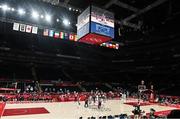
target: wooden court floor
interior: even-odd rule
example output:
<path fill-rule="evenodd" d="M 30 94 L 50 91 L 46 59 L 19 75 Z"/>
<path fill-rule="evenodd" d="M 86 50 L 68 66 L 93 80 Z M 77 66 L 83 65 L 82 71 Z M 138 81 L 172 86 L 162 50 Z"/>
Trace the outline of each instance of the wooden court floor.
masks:
<path fill-rule="evenodd" d="M 23 112 L 19 112 L 20 114 L 15 116 L 2 116 L 2 118 L 0 119 L 79 119 L 82 115 L 83 119 L 87 119 L 87 117 L 91 117 L 92 116 L 97 117 L 101 116 L 118 115 L 122 113 L 129 114 L 127 115 L 132 115 L 132 110 L 135 108 L 131 105 L 124 104 L 122 100 L 109 100 L 104 103 L 102 108 L 101 109 L 97 109 L 97 106 L 92 105 L 88 108 L 85 108 L 84 106 L 84 102 L 81 102 L 81 104 L 79 106 L 77 102 L 63 102 L 55 103 L 57 102 L 49 103 L 34 103 L 16 104 L 6 104 L 5 109 L 10 109 L 29 108 L 38 108 L 42 107 L 46 109 L 50 113 L 45 114 L 41 114 L 21 115 L 21 113 L 25 113 Z M 143 110 L 148 113 L 150 109 L 150 108 L 154 108 L 157 112 L 158 111 L 172 110 L 177 108 L 165 106 L 160 106 L 156 104 L 151 104 L 153 105 L 141 106 L 141 110 Z M 135 101 L 137 100 L 132 100 Z"/>

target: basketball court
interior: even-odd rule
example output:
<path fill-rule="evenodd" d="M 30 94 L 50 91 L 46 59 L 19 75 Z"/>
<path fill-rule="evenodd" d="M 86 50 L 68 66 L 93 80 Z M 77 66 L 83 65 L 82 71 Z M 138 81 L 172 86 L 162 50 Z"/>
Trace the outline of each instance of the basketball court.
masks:
<path fill-rule="evenodd" d="M 77 102 L 62 102 L 42 103 L 31 103 L 11 104 L 6 104 L 5 109 L 4 107 L 3 115 L 0 119 L 78 119 L 82 116 L 84 118 L 90 117 L 92 116 L 97 117 L 102 116 L 106 116 L 113 115 L 111 116 L 123 114 L 133 115 L 132 110 L 134 109 L 133 104 L 134 102 L 134 104 L 138 101 L 134 100 L 129 100 L 128 99 L 127 104 L 124 104 L 122 100 L 109 100 L 105 102 L 101 108 L 102 109 L 98 109 L 95 105 L 91 105 L 88 109 L 84 107 L 84 102 L 82 102 L 79 106 Z M 141 110 L 143 110 L 147 113 L 149 113 L 150 108 L 154 108 L 159 115 L 167 114 L 171 111 L 169 110 L 178 109 L 178 107 L 162 106 L 161 106 L 157 104 L 148 103 L 150 104 L 145 104 L 141 106 Z"/>

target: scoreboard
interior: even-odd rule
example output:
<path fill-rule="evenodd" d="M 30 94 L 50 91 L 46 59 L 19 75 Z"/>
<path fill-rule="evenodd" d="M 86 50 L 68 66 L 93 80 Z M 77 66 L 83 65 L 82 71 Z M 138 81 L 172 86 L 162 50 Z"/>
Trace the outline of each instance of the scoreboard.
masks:
<path fill-rule="evenodd" d="M 99 41 L 101 40 L 102 42 L 107 41 L 114 38 L 114 14 L 106 10 L 93 6 L 89 6 L 82 14 L 78 16 L 77 31 L 77 35 L 80 40 L 82 39 L 80 38 L 86 37 L 89 33 L 91 37 L 93 33 L 95 35 L 93 36 L 98 38 L 94 38 L 94 39 L 98 40 L 99 37 L 96 35 L 100 35 L 104 36 L 100 38 L 104 38 L 103 39 L 99 39 Z M 89 37 L 86 38 L 86 42 L 87 41 Z M 92 38 L 91 39 L 92 41 Z"/>

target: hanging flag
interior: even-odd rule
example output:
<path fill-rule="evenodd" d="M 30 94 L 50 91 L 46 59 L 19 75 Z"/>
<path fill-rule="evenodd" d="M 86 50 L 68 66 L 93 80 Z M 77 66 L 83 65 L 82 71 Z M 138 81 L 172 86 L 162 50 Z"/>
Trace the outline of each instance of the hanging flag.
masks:
<path fill-rule="evenodd" d="M 113 49 L 116 49 L 116 45 L 114 43 L 113 45 Z"/>
<path fill-rule="evenodd" d="M 53 30 L 49 30 L 49 36 L 52 37 L 54 36 L 54 31 Z"/>
<path fill-rule="evenodd" d="M 113 48 L 113 46 L 110 42 L 109 47 L 109 48 Z"/>
<path fill-rule="evenodd" d="M 79 36 L 75 35 L 75 41 L 78 41 L 78 37 Z"/>
<path fill-rule="evenodd" d="M 33 26 L 27 25 L 26 27 L 26 31 L 27 33 L 31 33 L 32 27 Z"/>
<path fill-rule="evenodd" d="M 60 33 L 59 32 L 55 32 L 54 34 L 54 38 L 59 38 Z"/>
<path fill-rule="evenodd" d="M 20 24 L 18 23 L 14 23 L 13 26 L 13 30 L 18 31 L 19 31 L 19 28 Z"/>
<path fill-rule="evenodd" d="M 33 34 L 37 34 L 38 32 L 38 27 L 33 26 L 32 28 L 32 32 Z"/>
<path fill-rule="evenodd" d="M 102 43 L 102 46 L 106 47 L 106 43 Z"/>
<path fill-rule="evenodd" d="M 20 30 L 21 32 L 25 32 L 26 29 L 26 25 L 24 24 L 20 24 Z"/>
<path fill-rule="evenodd" d="M 48 36 L 49 34 L 49 30 L 48 29 L 44 29 L 43 36 Z"/>
<path fill-rule="evenodd" d="M 106 43 L 106 47 L 109 47 L 109 43 Z"/>
<path fill-rule="evenodd" d="M 119 44 L 116 44 L 116 49 L 119 49 Z"/>
<path fill-rule="evenodd" d="M 64 32 L 60 32 L 60 39 L 64 39 Z"/>
<path fill-rule="evenodd" d="M 64 33 L 64 36 L 67 41 L 68 39 L 68 33 Z"/>
<path fill-rule="evenodd" d="M 69 40 L 74 41 L 75 41 L 75 35 L 74 34 L 70 34 L 69 36 Z"/>

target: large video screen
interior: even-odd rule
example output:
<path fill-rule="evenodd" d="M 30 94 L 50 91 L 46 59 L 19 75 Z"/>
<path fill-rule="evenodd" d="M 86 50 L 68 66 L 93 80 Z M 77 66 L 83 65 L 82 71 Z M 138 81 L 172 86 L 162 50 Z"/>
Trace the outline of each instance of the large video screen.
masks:
<path fill-rule="evenodd" d="M 82 13 L 82 14 L 78 16 L 77 33 L 77 35 L 79 39 L 86 35 L 86 34 L 93 33 L 100 35 L 103 35 L 112 38 L 114 38 L 114 14 L 106 10 L 93 6 L 89 7 Z"/>
<path fill-rule="evenodd" d="M 91 22 L 91 33 L 94 33 L 99 34 L 113 38 L 114 38 L 114 28 L 99 24 L 100 23 Z"/>
<path fill-rule="evenodd" d="M 78 31 L 77 29 L 77 34 L 78 38 L 82 38 L 84 36 L 89 33 L 89 28 L 90 30 L 89 26 L 90 28 L 89 22 L 87 23 L 84 25 L 83 24 L 83 28 L 82 26 Z"/>
<path fill-rule="evenodd" d="M 77 30 L 77 34 L 78 38 L 80 38 L 84 36 L 89 33 L 89 29 L 90 15 L 90 7 L 88 7 L 82 14 L 78 16 Z"/>
<path fill-rule="evenodd" d="M 91 22 L 99 23 L 99 24 L 114 28 L 114 14 L 110 12 L 100 8 L 93 6 L 92 5 L 91 12 Z"/>
<path fill-rule="evenodd" d="M 84 13 L 80 13 L 82 14 L 78 16 L 77 30 L 78 30 L 88 23 L 90 22 L 90 7 L 89 7 L 84 11 L 82 12 Z"/>
<path fill-rule="evenodd" d="M 95 33 L 107 36 L 113 38 L 114 38 L 114 14 L 110 12 L 100 8 L 94 7 L 96 6 L 92 6 L 91 11 L 91 33 Z"/>

